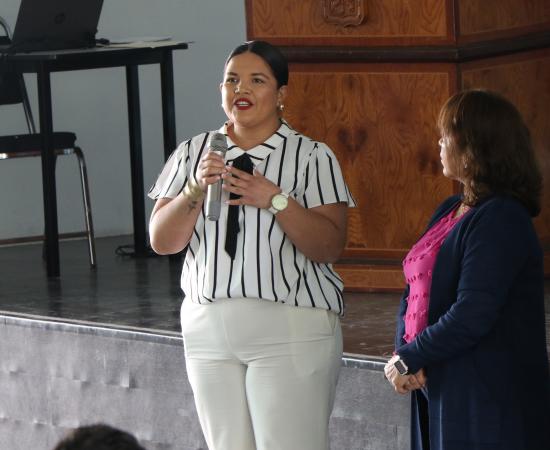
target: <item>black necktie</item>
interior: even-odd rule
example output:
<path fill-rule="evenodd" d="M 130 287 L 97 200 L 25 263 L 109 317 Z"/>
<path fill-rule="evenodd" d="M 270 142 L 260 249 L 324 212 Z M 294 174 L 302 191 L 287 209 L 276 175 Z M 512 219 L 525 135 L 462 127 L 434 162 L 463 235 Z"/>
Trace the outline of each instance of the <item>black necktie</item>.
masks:
<path fill-rule="evenodd" d="M 237 242 L 237 236 L 240 230 L 238 217 L 240 205 L 230 205 L 228 209 L 227 227 L 226 232 L 225 249 L 231 258 L 231 260 L 235 258 Z M 254 166 L 251 159 L 247 153 L 243 153 L 233 161 L 233 167 L 251 174 L 253 173 Z M 230 192 L 230 199 L 236 199 L 242 196 Z"/>

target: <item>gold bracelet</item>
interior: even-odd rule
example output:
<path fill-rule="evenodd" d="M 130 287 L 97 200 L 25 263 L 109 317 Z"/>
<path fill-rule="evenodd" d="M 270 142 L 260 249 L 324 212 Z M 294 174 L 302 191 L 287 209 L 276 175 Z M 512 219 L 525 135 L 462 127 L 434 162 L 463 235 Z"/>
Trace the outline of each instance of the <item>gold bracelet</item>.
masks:
<path fill-rule="evenodd" d="M 204 196 L 204 192 L 203 191 L 200 187 L 194 180 L 190 178 L 187 183 L 183 191 L 184 195 L 192 201 L 196 201 L 200 199 Z"/>

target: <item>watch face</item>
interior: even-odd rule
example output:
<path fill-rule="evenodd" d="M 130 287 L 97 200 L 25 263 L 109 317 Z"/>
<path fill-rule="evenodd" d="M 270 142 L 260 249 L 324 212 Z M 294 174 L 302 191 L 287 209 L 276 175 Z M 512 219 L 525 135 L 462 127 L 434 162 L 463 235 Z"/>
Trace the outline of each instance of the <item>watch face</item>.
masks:
<path fill-rule="evenodd" d="M 288 199 L 284 195 L 278 194 L 272 198 L 272 206 L 279 211 L 283 210 L 287 207 L 288 203 Z"/>
<path fill-rule="evenodd" d="M 405 365 L 401 360 L 398 360 L 394 362 L 395 369 L 396 368 L 400 375 L 406 375 L 408 370 L 408 369 Z"/>

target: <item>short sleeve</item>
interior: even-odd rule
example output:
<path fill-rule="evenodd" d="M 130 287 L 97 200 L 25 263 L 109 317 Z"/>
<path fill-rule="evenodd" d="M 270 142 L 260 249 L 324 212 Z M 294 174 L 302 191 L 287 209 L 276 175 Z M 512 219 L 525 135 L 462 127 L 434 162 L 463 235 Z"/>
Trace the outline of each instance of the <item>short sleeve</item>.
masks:
<path fill-rule="evenodd" d="M 155 200 L 162 198 L 175 198 L 183 189 L 187 183 L 188 175 L 188 163 L 190 159 L 189 153 L 190 141 L 186 141 L 181 144 L 171 155 L 165 164 L 155 183 L 148 192 L 148 196 Z"/>
<path fill-rule="evenodd" d="M 309 159 L 305 172 L 305 187 L 303 197 L 303 203 L 306 208 L 310 208 L 328 204 L 344 202 L 351 207 L 355 207 L 356 203 L 351 194 L 346 184 L 339 164 L 332 150 L 325 143 L 316 143 Z"/>

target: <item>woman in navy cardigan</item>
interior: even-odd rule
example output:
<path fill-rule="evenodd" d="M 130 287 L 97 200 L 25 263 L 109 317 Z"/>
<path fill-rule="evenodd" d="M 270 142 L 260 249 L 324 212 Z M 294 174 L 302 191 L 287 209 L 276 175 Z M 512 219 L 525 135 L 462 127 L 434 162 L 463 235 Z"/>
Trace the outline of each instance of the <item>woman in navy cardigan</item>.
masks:
<path fill-rule="evenodd" d="M 540 210 L 541 176 L 537 166 L 528 130 L 516 108 L 501 96 L 487 91 L 473 90 L 456 94 L 444 105 L 439 118 L 441 157 L 444 175 L 461 182 L 464 195 L 450 197 L 437 209 L 425 233 L 411 250 L 403 262 L 407 284 L 398 313 L 395 354 L 385 367 L 385 375 L 399 393 L 411 392 L 411 449 L 419 450 L 550 450 L 550 383 L 545 332 L 543 254 L 531 220 Z"/>

